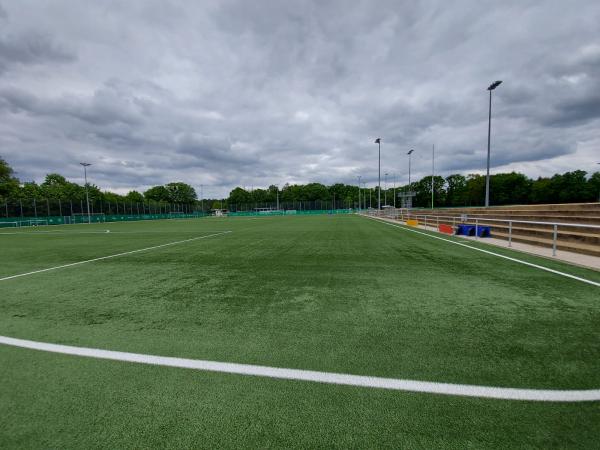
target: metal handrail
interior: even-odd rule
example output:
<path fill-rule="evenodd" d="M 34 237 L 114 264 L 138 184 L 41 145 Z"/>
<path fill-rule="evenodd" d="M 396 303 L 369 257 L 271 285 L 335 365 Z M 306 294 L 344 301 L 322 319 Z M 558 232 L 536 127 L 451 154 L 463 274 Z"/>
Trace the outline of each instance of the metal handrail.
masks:
<path fill-rule="evenodd" d="M 493 222 L 518 223 L 530 224 L 547 225 L 551 226 L 556 225 L 560 227 L 565 226 L 600 229 L 600 225 L 580 224 L 575 223 L 553 222 L 535 221 L 531 221 L 508 219 L 494 219 L 479 217 L 473 217 L 469 216 L 466 221 L 489 221 Z M 461 216 L 442 216 L 430 214 L 414 214 L 407 212 L 403 214 L 412 217 L 432 217 L 438 219 L 458 219 L 459 221 L 463 221 Z M 385 216 L 390 216 L 387 210 Z"/>
<path fill-rule="evenodd" d="M 442 216 L 431 214 L 412 214 L 409 210 L 395 209 L 392 211 L 384 211 L 382 214 L 376 211 L 367 211 L 367 215 L 373 215 L 398 219 L 404 220 L 404 218 L 424 218 L 424 226 L 427 227 L 427 219 L 431 218 L 435 219 L 438 226 L 441 219 L 448 221 L 452 220 L 453 225 L 461 223 L 475 222 L 475 239 L 478 239 L 478 230 L 480 221 L 485 222 L 500 222 L 508 224 L 508 246 L 512 248 L 513 232 L 513 224 L 529 224 L 549 226 L 553 228 L 546 230 L 538 230 L 542 232 L 552 233 L 552 255 L 556 256 L 558 233 L 558 227 L 570 227 L 590 229 L 600 229 L 600 225 L 596 225 L 556 222 L 530 221 L 506 219 L 494 219 L 479 217 L 447 216 Z"/>

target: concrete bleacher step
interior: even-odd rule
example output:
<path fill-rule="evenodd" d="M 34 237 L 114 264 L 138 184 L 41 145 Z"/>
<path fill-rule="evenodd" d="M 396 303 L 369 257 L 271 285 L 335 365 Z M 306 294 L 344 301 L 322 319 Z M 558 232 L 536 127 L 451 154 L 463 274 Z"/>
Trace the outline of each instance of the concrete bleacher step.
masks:
<path fill-rule="evenodd" d="M 475 225 L 475 218 L 486 219 L 478 221 L 481 226 L 490 226 L 493 237 L 508 240 L 509 223 L 504 221 L 512 221 L 512 241 L 547 247 L 552 247 L 553 226 L 536 223 L 522 223 L 518 221 L 535 222 L 550 222 L 574 224 L 570 226 L 558 226 L 557 233 L 557 248 L 579 253 L 600 256 L 600 228 L 590 228 L 580 227 L 576 225 L 600 225 L 600 203 L 584 203 L 582 204 L 531 205 L 514 205 L 486 208 L 482 207 L 448 208 L 438 208 L 431 210 L 411 210 L 411 216 L 419 216 L 428 215 L 427 224 L 433 226 L 443 223 L 454 226 L 461 222 L 459 217 L 466 215 L 468 224 Z M 424 223 L 423 216 L 418 221 Z"/>
<path fill-rule="evenodd" d="M 600 246 L 598 245 L 576 242 L 572 242 L 560 240 L 557 240 L 557 249 L 600 257 Z M 533 236 L 513 235 L 512 241 L 519 242 L 551 248 L 552 246 L 552 239 L 537 237 Z M 508 240 L 508 232 L 496 232 L 491 236 Z"/>

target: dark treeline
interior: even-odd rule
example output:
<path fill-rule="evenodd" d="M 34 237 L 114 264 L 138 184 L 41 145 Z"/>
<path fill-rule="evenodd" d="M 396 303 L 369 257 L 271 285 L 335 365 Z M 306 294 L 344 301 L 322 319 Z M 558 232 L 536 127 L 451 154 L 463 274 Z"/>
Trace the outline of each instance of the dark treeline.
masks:
<path fill-rule="evenodd" d="M 64 176 L 54 173 L 48 174 L 42 183 L 38 184 L 34 182 L 21 182 L 14 174 L 13 169 L 0 157 L 0 200 L 4 210 L 1 214 L 6 216 L 19 215 L 37 215 L 38 205 L 40 211 L 48 215 L 60 215 L 83 212 L 86 198 L 86 191 L 85 186 L 67 180 Z M 179 182 L 174 182 L 163 185 L 155 186 L 142 193 L 133 190 L 124 195 L 108 191 L 102 191 L 96 185 L 88 183 L 87 189 L 92 209 L 96 212 L 122 213 L 126 212 L 135 213 L 139 211 L 163 212 L 180 211 L 191 212 L 203 209 L 208 210 L 214 205 L 214 200 L 205 199 L 200 202 L 193 187 L 185 183 Z"/>
<path fill-rule="evenodd" d="M 133 190 L 124 195 L 102 190 L 92 184 L 87 184 L 90 203 L 95 211 L 121 212 L 152 211 L 194 211 L 225 208 L 246 211 L 256 208 L 277 208 L 297 209 L 357 208 L 359 193 L 358 186 L 338 183 L 328 186 L 318 183 L 310 183 L 302 185 L 285 184 L 281 190 L 273 184 L 266 189 L 246 190 L 240 187 L 233 189 L 227 199 L 198 199 L 193 187 L 180 181 L 152 187 L 142 193 Z M 533 179 L 519 173 L 503 173 L 490 176 L 491 205 L 547 203 L 593 202 L 600 200 L 600 171 L 589 176 L 585 171 L 578 170 L 552 176 Z M 48 174 L 42 183 L 22 182 L 15 177 L 12 168 L 0 157 L 0 202 L 4 203 L 4 215 L 24 214 L 23 207 L 28 211 L 38 203 L 46 203 L 45 213 L 65 214 L 63 206 L 69 201 L 68 212 L 81 212 L 85 201 L 85 187 L 69 181 L 59 174 Z M 480 175 L 469 175 L 453 174 L 446 177 L 434 176 L 434 205 L 438 207 L 445 206 L 480 206 L 484 204 L 485 188 L 485 177 Z M 394 194 L 410 190 L 415 192 L 414 207 L 431 207 L 431 176 L 427 176 L 409 186 L 397 186 L 395 190 L 391 187 L 381 192 L 382 205 L 394 205 Z M 361 207 L 377 207 L 377 187 L 361 189 Z M 400 207 L 400 201 L 396 197 L 396 205 Z"/>
<path fill-rule="evenodd" d="M 578 170 L 552 176 L 533 179 L 516 172 L 492 175 L 490 179 L 490 204 L 495 205 L 543 203 L 558 203 L 591 202 L 599 201 L 600 193 L 600 171 L 589 177 L 585 171 Z M 229 208 L 235 210 L 247 210 L 264 207 L 276 207 L 278 196 L 280 207 L 288 209 L 304 208 L 309 209 L 330 208 L 334 200 L 337 208 L 358 207 L 358 185 L 336 184 L 329 186 L 317 183 L 310 183 L 303 185 L 286 185 L 280 190 L 273 185 L 266 189 L 257 189 L 250 191 L 237 187 L 231 191 L 227 203 Z M 446 177 L 434 176 L 434 206 L 480 206 L 484 204 L 485 192 L 485 176 L 453 174 Z M 382 205 L 394 205 L 394 193 L 398 194 L 409 190 L 415 192 L 413 207 L 431 207 L 431 175 L 410 184 L 381 190 Z M 361 189 L 361 207 L 377 207 L 377 187 Z M 395 205 L 400 206 L 398 198 Z"/>

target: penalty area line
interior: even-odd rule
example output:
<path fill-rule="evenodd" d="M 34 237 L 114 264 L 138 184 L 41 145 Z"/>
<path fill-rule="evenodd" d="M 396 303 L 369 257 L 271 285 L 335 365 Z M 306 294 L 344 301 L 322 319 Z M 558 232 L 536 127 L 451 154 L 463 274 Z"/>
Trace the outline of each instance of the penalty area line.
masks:
<path fill-rule="evenodd" d="M 92 358 L 198 370 L 213 372 L 320 383 L 423 393 L 509 400 L 556 402 L 600 401 L 600 389 L 578 390 L 564 390 L 530 389 L 498 387 L 420 381 L 414 380 L 353 375 L 347 374 L 244 364 L 191 359 L 151 355 L 54 344 L 0 336 L 0 344 L 16 347 L 61 354 Z"/>
<path fill-rule="evenodd" d="M 487 254 L 502 258 L 508 260 L 528 266 L 572 279 L 595 286 L 600 288 L 600 283 L 553 269 L 543 266 L 518 259 L 487 250 L 472 246 L 464 243 L 458 242 L 427 233 L 404 226 L 392 223 L 382 219 L 363 216 L 387 225 L 406 231 L 415 233 L 467 248 Z"/>
<path fill-rule="evenodd" d="M 143 252 L 166 247 L 208 238 L 230 233 L 232 231 L 225 231 L 217 233 L 167 243 L 135 250 L 95 258 L 61 265 L 29 272 L 9 276 L 0 278 L 0 282 L 36 274 L 85 264 L 89 263 L 118 257 Z"/>

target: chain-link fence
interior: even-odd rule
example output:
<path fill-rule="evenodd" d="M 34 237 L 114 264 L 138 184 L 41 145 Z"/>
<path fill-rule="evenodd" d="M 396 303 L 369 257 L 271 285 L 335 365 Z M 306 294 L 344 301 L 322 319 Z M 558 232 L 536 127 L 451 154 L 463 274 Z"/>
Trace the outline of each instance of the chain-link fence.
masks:
<path fill-rule="evenodd" d="M 85 200 L 57 199 L 11 199 L 0 202 L 0 217 L 9 218 L 21 218 L 30 217 L 35 218 L 72 216 L 77 215 L 88 214 L 88 208 Z M 89 214 L 121 215 L 126 214 L 132 215 L 181 213 L 188 214 L 202 212 L 201 204 L 173 203 L 148 201 L 142 202 L 120 201 L 116 202 L 93 200 L 89 202 Z"/>

